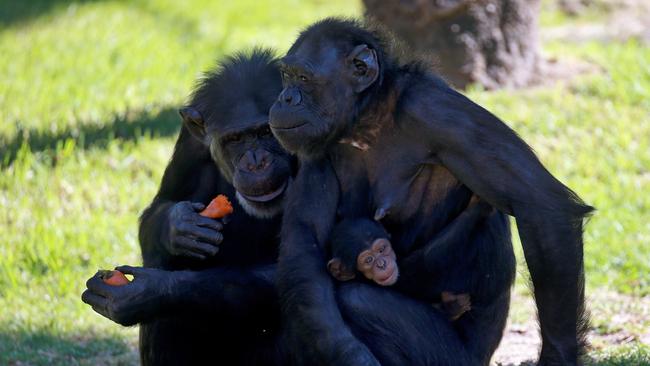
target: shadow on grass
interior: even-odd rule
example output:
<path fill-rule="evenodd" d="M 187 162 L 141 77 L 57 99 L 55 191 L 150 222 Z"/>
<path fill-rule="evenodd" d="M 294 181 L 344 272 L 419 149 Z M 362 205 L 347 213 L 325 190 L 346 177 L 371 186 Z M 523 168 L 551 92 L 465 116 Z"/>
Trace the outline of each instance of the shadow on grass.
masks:
<path fill-rule="evenodd" d="M 30 0 L 26 1 L 8 0 L 0 0 L 0 27 L 11 25 L 17 23 L 31 20 L 54 10 L 63 8 L 74 3 L 83 3 L 96 2 L 99 0 Z"/>
<path fill-rule="evenodd" d="M 8 141 L 0 138 L 0 167 L 6 167 L 12 163 L 23 145 L 27 145 L 32 152 L 55 150 L 57 146 L 69 139 L 74 140 L 78 149 L 87 149 L 93 147 L 106 147 L 110 141 L 117 139 L 125 141 L 134 140 L 145 135 L 150 135 L 156 137 L 166 137 L 175 135 L 179 130 L 181 122 L 176 109 L 169 108 L 163 110 L 155 116 L 142 115 L 141 117 L 130 118 L 116 117 L 110 122 L 101 125 L 87 124 L 81 124 L 75 127 L 54 133 L 47 131 L 32 129 L 18 131 L 17 135 Z"/>
<path fill-rule="evenodd" d="M 29 332 L 8 332 L 0 330 L 0 365 L 46 365 L 50 366 L 57 365 L 139 365 L 137 351 L 131 347 L 124 341 L 113 337 L 96 335 L 62 336 L 53 335 L 43 331 Z"/>

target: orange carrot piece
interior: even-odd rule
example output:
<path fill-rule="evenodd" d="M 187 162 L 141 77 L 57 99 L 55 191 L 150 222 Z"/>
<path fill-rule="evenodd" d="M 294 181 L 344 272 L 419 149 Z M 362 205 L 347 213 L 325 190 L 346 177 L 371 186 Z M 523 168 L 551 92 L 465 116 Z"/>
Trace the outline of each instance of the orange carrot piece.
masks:
<path fill-rule="evenodd" d="M 233 209 L 232 205 L 228 199 L 226 195 L 219 195 L 214 198 L 204 210 L 199 213 L 202 216 L 211 218 L 216 219 L 222 218 L 232 213 Z"/>
<path fill-rule="evenodd" d="M 122 286 L 130 283 L 127 277 L 121 272 L 117 270 L 106 270 L 101 272 L 100 276 L 104 282 L 109 285 L 116 286 Z"/>

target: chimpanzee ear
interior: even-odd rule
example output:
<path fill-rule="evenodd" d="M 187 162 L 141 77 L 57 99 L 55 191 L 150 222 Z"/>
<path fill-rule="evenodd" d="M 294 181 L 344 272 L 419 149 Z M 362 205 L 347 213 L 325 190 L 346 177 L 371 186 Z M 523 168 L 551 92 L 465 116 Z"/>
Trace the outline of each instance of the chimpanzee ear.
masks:
<path fill-rule="evenodd" d="M 196 138 L 201 141 L 203 141 L 205 136 L 205 122 L 201 114 L 195 108 L 187 106 L 179 109 L 179 113 L 181 116 L 184 124 L 191 134 Z"/>
<path fill-rule="evenodd" d="M 330 260 L 327 264 L 328 270 L 332 276 L 336 279 L 340 281 L 347 281 L 352 279 L 355 277 L 355 273 L 346 267 L 343 263 L 340 258 L 335 257 Z"/>
<path fill-rule="evenodd" d="M 354 82 L 354 89 L 356 93 L 360 93 L 368 88 L 377 80 L 379 73 L 379 64 L 375 50 L 370 49 L 367 45 L 363 44 L 355 47 L 348 57 L 352 66 Z"/>

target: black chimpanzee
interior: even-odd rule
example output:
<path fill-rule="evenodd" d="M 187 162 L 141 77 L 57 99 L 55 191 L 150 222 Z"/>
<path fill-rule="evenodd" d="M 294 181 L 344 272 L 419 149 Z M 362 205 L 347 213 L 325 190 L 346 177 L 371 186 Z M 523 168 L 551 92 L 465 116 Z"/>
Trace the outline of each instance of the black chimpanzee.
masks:
<path fill-rule="evenodd" d="M 441 303 L 441 307 L 451 320 L 456 320 L 471 308 L 471 295 L 484 291 L 481 279 L 485 274 L 474 270 L 481 267 L 474 262 L 484 259 L 479 254 L 482 249 L 473 239 L 473 234 L 484 230 L 479 224 L 493 212 L 493 207 L 474 196 L 468 207 L 429 242 L 401 259 L 397 258 L 388 234 L 380 223 L 366 218 L 348 219 L 337 223 L 332 231 L 329 245 L 332 257 L 328 263 L 328 269 L 334 278 L 343 281 L 354 279 L 359 274 L 381 286 L 391 286 L 418 299 L 434 303 Z M 509 239 L 498 243 L 489 244 L 499 246 L 503 254 L 502 260 L 509 262 L 512 269 L 515 261 Z M 499 294 L 485 294 L 489 297 Z"/>
<path fill-rule="evenodd" d="M 245 356 L 248 348 L 270 340 L 273 335 L 266 331 L 277 327 L 276 305 L 247 315 L 244 300 L 250 306 L 273 299 L 275 294 L 267 285 L 268 268 L 258 267 L 273 265 L 277 256 L 277 236 L 285 192 L 295 169 L 295 159 L 282 149 L 271 133 L 268 124 L 268 111 L 274 96 L 278 93 L 278 69 L 270 51 L 255 51 L 249 56 L 238 55 L 223 62 L 221 69 L 206 75 L 195 91 L 188 106 L 180 110 L 184 127 L 170 163 L 165 171 L 159 192 L 141 217 L 140 236 L 144 266 L 171 270 L 208 268 L 218 266 L 258 266 L 248 272 L 232 269 L 231 277 L 219 285 L 224 296 L 237 295 L 224 316 L 197 318 L 188 313 L 193 323 L 183 316 L 157 320 L 140 324 L 140 351 L 144 364 L 181 363 L 204 363 L 208 354 L 215 356 L 215 346 L 219 348 L 219 360 L 233 362 L 228 355 Z M 196 213 L 218 193 L 233 197 L 234 213 L 228 216 L 230 221 L 213 231 L 215 220 L 205 219 Z M 202 287 L 190 297 L 187 288 L 180 290 L 186 304 L 196 301 L 216 311 Z M 261 294 L 253 294 L 257 287 L 246 288 L 247 284 L 262 287 Z M 189 132 L 194 138 L 182 138 Z M 179 341 L 179 334 L 183 334 L 183 341 Z"/>
<path fill-rule="evenodd" d="M 384 363 L 407 364 L 401 353 L 387 354 L 380 343 L 358 341 L 368 335 L 345 325 L 336 305 L 333 285 L 324 265 L 324 245 L 337 218 L 374 217 L 390 232 L 398 254 L 410 252 L 410 246 L 424 243 L 462 211 L 473 192 L 503 212 L 515 216 L 534 286 L 543 341 L 540 364 L 576 364 L 583 345 L 585 331 L 582 232 L 583 219 L 592 209 L 549 173 L 526 144 L 498 118 L 454 90 L 418 62 L 398 61 L 391 42 L 378 31 L 349 20 L 325 19 L 303 31 L 281 62 L 284 89 L 270 111 L 271 130 L 285 148 L 297 154 L 302 164 L 288 197 L 283 223 L 278 272 L 278 288 L 287 331 L 298 341 L 308 362 L 359 365 L 378 364 L 376 357 Z M 499 257 L 504 254 L 491 244 L 510 234 L 504 216 L 499 212 L 486 220 L 482 233 L 474 236 L 483 249 L 475 270 L 486 275 L 480 282 L 492 293 L 502 293 L 496 298 L 471 297 L 474 315 L 460 332 L 449 332 L 451 325 L 434 310 L 420 317 L 429 327 L 410 347 L 428 352 L 427 364 L 487 364 L 501 337 L 509 300 L 510 270 Z M 384 321 L 386 304 L 371 304 L 360 301 L 356 306 Z M 414 313 L 403 310 L 402 322 Z"/>
<path fill-rule="evenodd" d="M 278 328 L 279 312 L 274 284 L 281 213 L 285 191 L 296 169 L 295 160 L 275 140 L 268 127 L 268 111 L 281 89 L 280 75 L 272 51 L 256 50 L 249 55 L 240 54 L 226 59 L 218 69 L 205 75 L 195 91 L 188 106 L 180 110 L 183 125 L 170 162 L 164 173 L 159 191 L 151 204 L 141 215 L 140 237 L 144 266 L 157 268 L 117 267 L 136 276 L 132 284 L 120 287 L 105 286 L 97 277 L 90 278 L 82 298 L 99 313 L 123 325 L 140 324 L 140 344 L 141 360 L 144 365 L 200 364 L 219 361 L 227 364 L 258 363 L 251 357 L 267 357 L 263 352 L 254 354 L 248 351 L 263 349 L 276 341 L 275 332 Z M 198 212 L 218 193 L 233 197 L 234 212 L 227 224 L 200 216 Z"/>

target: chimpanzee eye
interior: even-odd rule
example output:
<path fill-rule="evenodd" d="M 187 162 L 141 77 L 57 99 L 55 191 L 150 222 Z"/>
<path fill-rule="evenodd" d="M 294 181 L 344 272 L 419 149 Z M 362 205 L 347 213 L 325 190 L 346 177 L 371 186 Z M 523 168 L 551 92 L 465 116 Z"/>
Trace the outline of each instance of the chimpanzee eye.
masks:
<path fill-rule="evenodd" d="M 282 79 L 285 81 L 287 81 L 289 79 L 289 75 L 286 71 L 282 71 L 281 74 Z"/>
<path fill-rule="evenodd" d="M 235 142 L 239 142 L 241 139 L 241 135 L 239 134 L 231 134 L 233 135 L 229 135 L 223 138 L 223 144 L 231 143 Z"/>
<path fill-rule="evenodd" d="M 383 253 L 386 249 L 386 247 L 387 246 L 383 245 L 379 248 L 379 253 L 382 254 L 383 254 Z"/>
<path fill-rule="evenodd" d="M 299 78 L 302 82 L 308 82 L 309 80 L 309 78 L 308 77 L 304 75 L 300 75 Z"/>
<path fill-rule="evenodd" d="M 367 256 L 364 261 L 367 264 L 371 264 L 373 261 L 374 260 L 372 256 Z"/>

